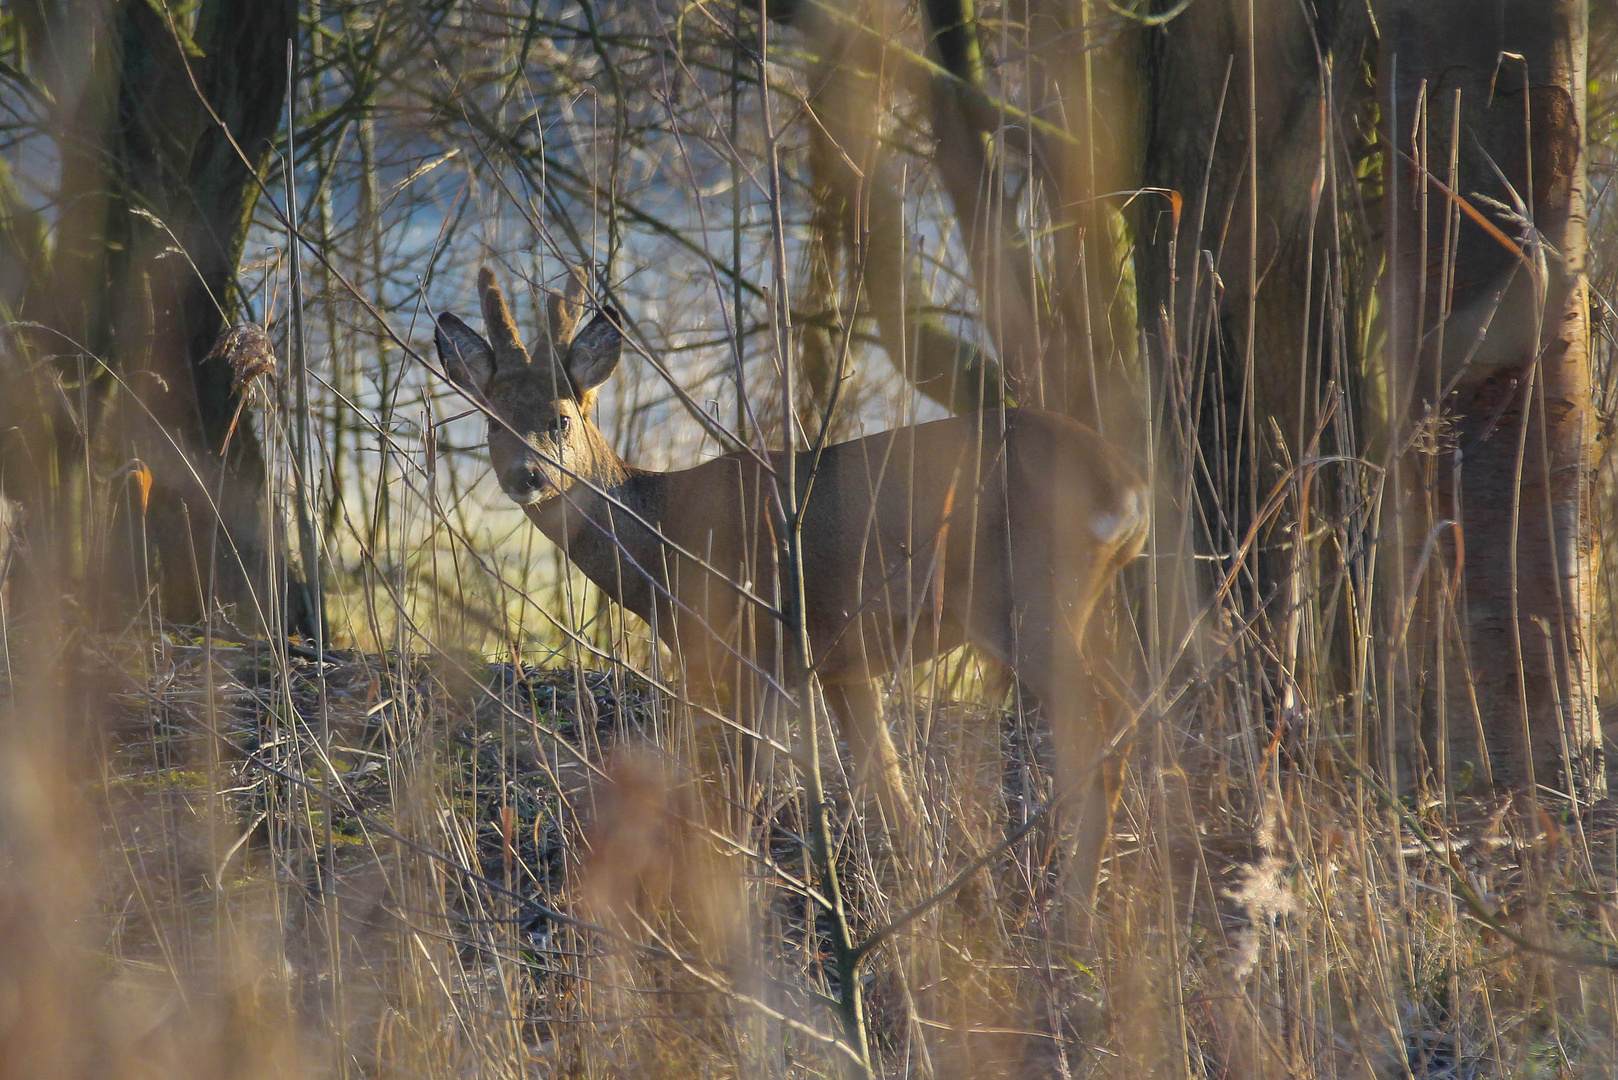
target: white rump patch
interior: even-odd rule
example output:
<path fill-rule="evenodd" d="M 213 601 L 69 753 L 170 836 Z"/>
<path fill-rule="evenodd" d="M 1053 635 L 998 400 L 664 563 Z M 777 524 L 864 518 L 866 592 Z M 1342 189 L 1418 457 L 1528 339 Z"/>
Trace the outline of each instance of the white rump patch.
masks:
<path fill-rule="evenodd" d="M 1111 544 L 1129 535 L 1139 528 L 1145 517 L 1145 495 L 1139 490 L 1132 489 L 1122 494 L 1119 508 L 1113 511 L 1095 513 L 1090 520 L 1090 527 L 1094 536 L 1103 544 Z"/>

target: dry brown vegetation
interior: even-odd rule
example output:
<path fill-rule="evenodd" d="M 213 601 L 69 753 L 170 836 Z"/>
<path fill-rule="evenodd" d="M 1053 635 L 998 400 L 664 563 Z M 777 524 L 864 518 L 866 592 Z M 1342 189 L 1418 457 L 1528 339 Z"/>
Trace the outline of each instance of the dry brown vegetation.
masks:
<path fill-rule="evenodd" d="M 668 726 L 671 700 L 626 672 L 523 668 L 462 658 L 338 653 L 324 662 L 283 655 L 222 628 L 175 627 L 147 646 L 72 635 L 51 697 L 32 678 L 14 681 L 4 760 L 6 1068 L 9 1075 L 302 1075 L 342 1070 L 364 1075 L 820 1075 L 841 1070 L 825 919 L 806 898 L 802 791 L 784 781 L 747 845 L 728 844 Z M 1059 936 L 1051 836 L 1019 827 L 1049 788 L 1040 730 L 1006 709 L 912 696 L 905 713 L 931 732 L 919 757 L 939 868 L 935 880 L 915 883 L 855 816 L 844 784 L 832 786 L 842 887 L 857 939 L 882 937 L 864 968 L 874 1064 L 881 1072 L 945 1075 L 1402 1075 L 1599 1075 L 1612 1067 L 1612 904 L 1618 823 L 1608 811 L 1545 820 L 1537 836 L 1514 831 L 1502 805 L 1395 802 L 1325 739 L 1243 745 L 1238 684 L 1211 680 L 1178 707 L 1204 709 L 1197 739 L 1161 723 L 1135 755 L 1109 870 L 1097 954 L 1078 963 Z M 888 934 L 904 898 L 953 887 L 942 901 Z M 46 668 L 26 629 L 13 624 L 13 660 Z"/>

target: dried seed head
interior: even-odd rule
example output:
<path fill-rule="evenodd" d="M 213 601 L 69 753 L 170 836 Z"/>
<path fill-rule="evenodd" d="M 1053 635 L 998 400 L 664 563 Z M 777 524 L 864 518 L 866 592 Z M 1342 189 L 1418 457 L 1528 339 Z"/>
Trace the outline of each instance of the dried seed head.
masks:
<path fill-rule="evenodd" d="M 232 393 L 241 394 L 256 380 L 262 376 L 275 377 L 277 362 L 270 337 L 263 327 L 255 323 L 240 323 L 223 332 L 206 359 L 221 358 L 233 367 Z"/>

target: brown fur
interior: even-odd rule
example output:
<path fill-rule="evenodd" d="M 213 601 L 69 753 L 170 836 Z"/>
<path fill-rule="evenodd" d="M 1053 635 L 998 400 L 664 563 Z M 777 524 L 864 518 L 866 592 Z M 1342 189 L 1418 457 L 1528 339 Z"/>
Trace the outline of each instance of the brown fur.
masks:
<path fill-rule="evenodd" d="M 806 616 L 815 673 L 850 745 L 860 781 L 871 786 L 888 820 L 903 834 L 915 830 L 915 816 L 894 744 L 882 717 L 876 678 L 968 643 L 1011 668 L 1042 703 L 1056 745 L 1059 787 L 1075 802 L 1081 822 L 1072 869 L 1085 904 L 1091 900 L 1111 817 L 1117 772 L 1100 759 L 1108 732 L 1085 702 L 1088 695 L 1079 645 L 1092 608 L 1119 568 L 1139 551 L 1145 535 L 1147 494 L 1142 481 L 1097 433 L 1065 417 L 1033 409 L 1008 409 L 908 427 L 798 455 Z M 602 360 L 600 340 L 617 333 L 604 313 L 573 337 L 559 364 L 500 362 L 484 391 L 492 408 L 490 451 L 496 473 L 532 521 L 613 599 L 647 621 L 684 667 L 687 690 L 701 701 L 729 705 L 744 726 L 756 722 L 762 697 L 759 674 L 778 671 L 775 598 L 784 594 L 773 472 L 745 451 L 726 454 L 689 469 L 663 473 L 634 469 L 619 459 L 590 419 L 593 393 L 617 359 Z M 449 315 L 441 319 L 440 348 L 451 371 L 468 330 Z M 510 324 L 492 280 L 485 280 L 485 311 Z"/>

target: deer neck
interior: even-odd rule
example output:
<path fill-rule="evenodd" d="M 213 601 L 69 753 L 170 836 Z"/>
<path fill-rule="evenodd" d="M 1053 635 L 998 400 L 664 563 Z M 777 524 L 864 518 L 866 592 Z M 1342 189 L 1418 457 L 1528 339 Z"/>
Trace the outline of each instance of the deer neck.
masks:
<path fill-rule="evenodd" d="M 594 583 L 616 603 L 648 619 L 660 585 L 666 585 L 659 542 L 663 504 L 664 474 L 632 468 L 613 452 L 601 438 L 598 455 L 589 470 L 578 469 L 579 477 L 565 491 L 523 508 L 531 521 Z"/>

